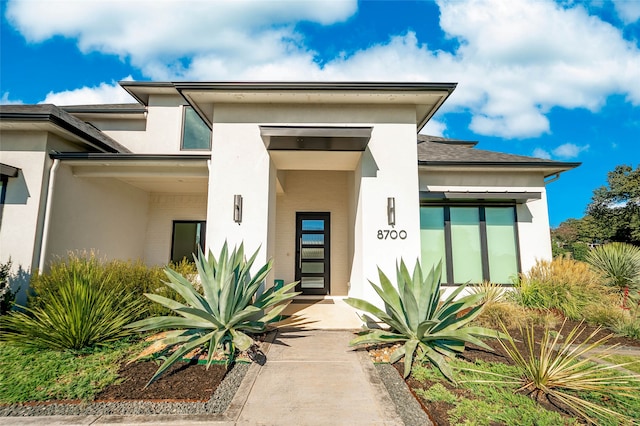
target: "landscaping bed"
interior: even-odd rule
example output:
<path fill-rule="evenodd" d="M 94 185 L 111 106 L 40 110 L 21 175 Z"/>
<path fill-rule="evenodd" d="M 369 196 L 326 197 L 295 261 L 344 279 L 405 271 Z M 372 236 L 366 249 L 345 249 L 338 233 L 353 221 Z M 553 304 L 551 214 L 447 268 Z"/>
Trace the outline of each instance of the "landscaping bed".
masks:
<path fill-rule="evenodd" d="M 549 425 L 564 424 L 580 424 L 567 408 L 555 401 L 540 398 L 537 402 L 525 395 L 516 392 L 518 386 L 501 384 L 462 383 L 466 380 L 496 380 L 495 377 L 473 372 L 459 371 L 463 368 L 501 373 L 517 371 L 511 361 L 498 341 L 487 339 L 486 343 L 493 348 L 493 352 L 469 344 L 458 360 L 452 361 L 456 378 L 460 382 L 457 386 L 448 381 L 435 369 L 428 364 L 417 367 L 405 382 L 434 424 L 439 425 L 469 424 L 478 425 L 527 424 Z M 640 418 L 640 402 L 623 401 L 631 405 L 622 408 L 622 401 L 606 400 L 593 396 L 594 401 L 616 410 L 624 409 L 625 414 L 632 418 Z M 388 356 L 393 350 L 389 347 L 372 347 L 369 354 L 375 362 L 388 361 Z M 640 340 L 616 336 L 608 340 L 607 344 L 615 344 L 640 349 Z M 576 342 L 578 343 L 595 331 L 596 327 L 583 325 L 585 329 Z M 515 331 L 516 345 L 522 353 L 528 353 L 523 340 Z M 580 323 L 567 319 L 563 329 L 564 334 Z M 401 378 L 404 368 L 402 361 L 393 365 Z M 541 336 L 545 327 L 540 326 L 535 328 L 536 342 Z M 596 335 L 596 340 L 611 333 L 602 328 Z M 558 330 L 562 324 L 561 320 L 554 328 Z"/>

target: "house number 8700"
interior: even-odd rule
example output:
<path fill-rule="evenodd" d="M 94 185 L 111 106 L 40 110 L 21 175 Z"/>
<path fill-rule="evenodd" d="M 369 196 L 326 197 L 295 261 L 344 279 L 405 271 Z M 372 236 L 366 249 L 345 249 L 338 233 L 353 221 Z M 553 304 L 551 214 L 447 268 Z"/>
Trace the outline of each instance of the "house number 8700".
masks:
<path fill-rule="evenodd" d="M 378 230 L 377 233 L 377 238 L 381 240 L 391 239 L 394 240 L 399 238 L 403 240 L 407 238 L 407 232 L 404 230 L 397 231 L 395 230 Z"/>

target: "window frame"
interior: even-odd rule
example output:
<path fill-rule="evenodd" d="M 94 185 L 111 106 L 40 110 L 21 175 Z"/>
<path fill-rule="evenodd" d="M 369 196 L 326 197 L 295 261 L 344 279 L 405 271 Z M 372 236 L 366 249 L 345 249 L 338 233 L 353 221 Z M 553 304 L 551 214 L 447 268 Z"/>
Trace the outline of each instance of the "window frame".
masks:
<path fill-rule="evenodd" d="M 521 265 L 520 240 L 518 226 L 517 202 L 491 202 L 474 200 L 472 201 L 462 201 L 456 202 L 434 201 L 420 201 L 420 208 L 427 207 L 442 207 L 444 219 L 445 259 L 446 282 L 442 283 L 443 286 L 459 286 L 465 283 L 456 283 L 454 280 L 452 235 L 450 207 L 470 207 L 478 209 L 479 219 L 479 225 L 482 271 L 482 277 L 483 281 L 490 281 L 489 256 L 486 221 L 486 207 L 509 207 L 513 209 L 513 224 L 515 243 L 515 250 L 517 274 L 520 274 L 522 270 Z M 514 283 L 494 283 L 506 287 L 511 287 Z"/>
<path fill-rule="evenodd" d="M 196 111 L 192 106 L 188 105 L 183 105 L 182 112 L 181 138 L 180 145 L 180 151 L 211 151 L 212 146 L 212 142 L 211 138 L 212 134 L 211 130 L 207 124 L 200 118 Z M 209 129 L 208 147 L 204 148 L 185 148 L 184 144 L 185 140 L 185 136 L 187 113 L 188 110 L 192 110 L 201 120 L 205 127 Z"/>
<path fill-rule="evenodd" d="M 172 230 L 171 245 L 169 257 L 169 262 L 175 262 L 174 257 L 175 234 L 176 232 L 176 224 L 201 224 L 200 241 L 197 242 L 204 253 L 206 241 L 206 220 L 172 220 Z M 187 261 L 193 262 L 193 258 L 186 257 Z M 182 260 L 181 258 L 178 262 Z"/>

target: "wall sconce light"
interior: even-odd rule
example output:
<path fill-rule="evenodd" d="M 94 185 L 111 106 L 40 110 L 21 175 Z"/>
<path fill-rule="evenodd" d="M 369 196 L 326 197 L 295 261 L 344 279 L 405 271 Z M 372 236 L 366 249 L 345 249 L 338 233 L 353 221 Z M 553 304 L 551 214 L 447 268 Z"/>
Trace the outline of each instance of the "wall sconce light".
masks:
<path fill-rule="evenodd" d="M 243 222 L 242 221 L 242 195 L 238 194 L 234 195 L 234 212 L 233 214 L 234 222 L 239 223 Z"/>
<path fill-rule="evenodd" d="M 395 210 L 395 198 L 390 196 L 387 200 L 387 209 L 388 225 L 393 226 L 394 226 L 396 221 Z"/>

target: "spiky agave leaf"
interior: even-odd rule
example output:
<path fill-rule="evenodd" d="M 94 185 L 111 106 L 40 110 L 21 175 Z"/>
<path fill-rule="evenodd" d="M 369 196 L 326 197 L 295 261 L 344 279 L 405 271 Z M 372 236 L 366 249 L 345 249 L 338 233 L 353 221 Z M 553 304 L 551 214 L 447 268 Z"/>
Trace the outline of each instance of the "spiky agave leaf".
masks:
<path fill-rule="evenodd" d="M 257 333 L 265 331 L 267 325 L 278 320 L 285 304 L 300 293 L 291 292 L 296 283 L 290 283 L 277 290 L 271 288 L 256 298 L 257 292 L 263 285 L 272 265 L 271 261 L 261 267 L 253 277 L 250 271 L 257 256 L 258 250 L 247 261 L 245 257 L 243 244 L 229 251 L 226 241 L 217 259 L 210 251 L 206 257 L 201 251 L 194 257 L 202 290 L 201 295 L 191 282 L 178 273 L 169 269 L 165 270 L 168 280 L 164 283 L 185 299 L 184 303 L 156 295 L 146 294 L 149 299 L 174 311 L 178 316 L 168 316 L 152 317 L 127 325 L 139 331 L 160 330 L 173 330 L 161 341 L 166 349 L 178 346 L 156 372 L 147 385 L 155 380 L 173 364 L 190 351 L 205 344 L 208 348 L 207 368 L 212 364 L 214 352 L 221 346 L 226 346 L 231 362 L 236 347 L 240 350 L 247 350 L 253 343 L 253 339 L 245 333 Z"/>
<path fill-rule="evenodd" d="M 443 300 L 440 287 L 441 267 L 440 263 L 424 277 L 418 261 L 411 275 L 404 261 L 400 260 L 396 267 L 397 286 L 393 285 L 386 275 L 378 268 L 380 286 L 370 283 L 385 305 L 384 311 L 363 299 L 347 298 L 345 302 L 357 309 L 367 312 L 389 326 L 390 331 L 367 328 L 357 337 L 350 342 L 351 346 L 364 344 L 404 342 L 402 347 L 392 354 L 391 361 L 395 362 L 404 356 L 405 360 L 404 377 L 410 374 L 414 358 L 421 359 L 428 358 L 449 380 L 453 381 L 453 375 L 446 358 L 463 351 L 466 343 L 473 343 L 490 350 L 492 349 L 478 338 L 483 337 L 498 337 L 498 332 L 480 327 L 466 327 L 480 312 L 482 295 L 471 295 L 455 299 L 464 290 L 465 285 L 460 286 L 450 295 Z"/>

